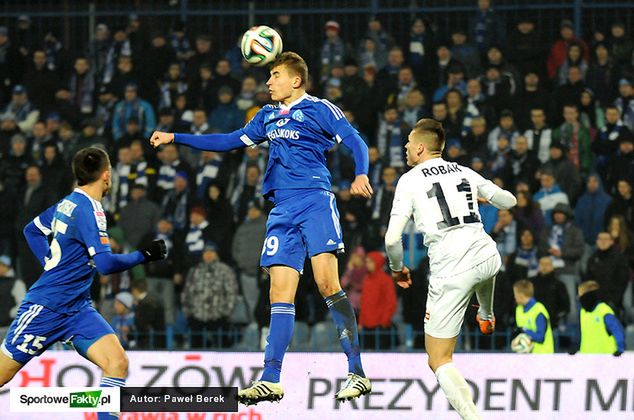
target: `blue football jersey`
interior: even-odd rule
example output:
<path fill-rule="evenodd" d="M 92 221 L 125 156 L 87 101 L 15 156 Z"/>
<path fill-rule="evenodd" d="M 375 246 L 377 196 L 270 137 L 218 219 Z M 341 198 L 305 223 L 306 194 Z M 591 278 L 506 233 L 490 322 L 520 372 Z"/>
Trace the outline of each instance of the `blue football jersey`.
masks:
<path fill-rule="evenodd" d="M 34 219 L 34 223 L 45 235 L 52 235 L 49 252 L 45 260 L 44 272 L 29 290 L 25 297 L 25 301 L 40 304 L 55 311 L 65 313 L 76 312 L 90 303 L 90 287 L 97 268 L 91 258 L 98 253 L 111 252 L 107 228 L 106 217 L 100 202 L 93 199 L 80 189 L 76 189 L 72 193 Z"/>
<path fill-rule="evenodd" d="M 331 175 L 327 168 L 326 159 L 326 152 L 346 137 L 357 132 L 347 120 L 340 109 L 328 101 L 305 94 L 288 106 L 282 105 L 278 106 L 268 105 L 264 106 L 242 130 L 241 140 L 249 147 L 269 140 L 269 159 L 263 181 L 263 195 L 268 196 L 272 191 L 286 189 L 305 189 L 314 188 L 331 191 Z"/>

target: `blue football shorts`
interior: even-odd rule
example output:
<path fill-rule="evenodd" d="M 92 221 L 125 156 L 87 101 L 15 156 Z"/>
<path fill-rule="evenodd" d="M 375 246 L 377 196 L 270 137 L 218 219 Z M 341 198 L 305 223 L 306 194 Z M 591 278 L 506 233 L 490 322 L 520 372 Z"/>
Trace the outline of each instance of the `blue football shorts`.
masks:
<path fill-rule="evenodd" d="M 299 192 L 276 203 L 268 218 L 266 236 L 261 256 L 261 267 L 269 267 L 275 265 L 281 265 L 293 268 L 301 273 L 307 255 L 311 257 L 324 252 L 344 252 L 344 247 L 338 209 L 336 205 L 335 195 L 329 191 L 317 189 L 311 189 Z"/>
<path fill-rule="evenodd" d="M 80 355 L 87 358 L 86 352 L 93 343 L 103 336 L 114 332 L 112 328 L 99 313 L 91 306 L 87 305 L 78 311 L 70 314 L 59 313 L 41 305 L 30 302 L 23 301 L 18 310 L 16 318 L 12 323 L 6 336 L 0 347 L 1 351 L 7 356 L 24 365 L 33 358 L 41 355 L 45 350 L 56 342 L 60 341 L 73 346 Z"/>

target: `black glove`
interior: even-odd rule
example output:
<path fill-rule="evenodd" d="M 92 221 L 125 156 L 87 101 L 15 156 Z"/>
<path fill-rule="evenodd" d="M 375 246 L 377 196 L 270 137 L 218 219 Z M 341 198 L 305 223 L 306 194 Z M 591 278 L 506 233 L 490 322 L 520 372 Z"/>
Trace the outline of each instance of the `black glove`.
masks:
<path fill-rule="evenodd" d="M 162 240 L 156 240 L 152 242 L 149 246 L 140 249 L 140 251 L 143 255 L 145 259 L 145 262 L 149 262 L 164 259 L 167 254 L 167 249 L 165 241 L 161 239 Z"/>
<path fill-rule="evenodd" d="M 515 327 L 512 332 L 511 337 L 512 341 L 514 339 L 519 335 L 525 332 L 524 331 L 522 328 Z"/>
<path fill-rule="evenodd" d="M 618 350 L 612 354 L 614 355 L 612 356 L 619 357 L 621 356 L 623 352 Z"/>

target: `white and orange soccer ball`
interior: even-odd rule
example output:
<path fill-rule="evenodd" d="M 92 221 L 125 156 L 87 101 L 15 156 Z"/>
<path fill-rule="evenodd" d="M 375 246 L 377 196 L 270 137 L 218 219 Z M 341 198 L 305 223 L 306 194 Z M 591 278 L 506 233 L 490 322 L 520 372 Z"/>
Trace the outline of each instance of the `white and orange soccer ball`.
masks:
<path fill-rule="evenodd" d="M 263 66 L 274 61 L 277 56 L 282 52 L 283 46 L 281 36 L 273 29 L 267 26 L 261 25 L 252 27 L 244 33 L 241 43 L 241 51 L 244 58 L 251 64 L 257 66 Z"/>
<path fill-rule="evenodd" d="M 511 341 L 511 348 L 513 352 L 520 353 L 529 353 L 533 350 L 534 345 L 530 337 L 526 333 L 521 333 Z"/>

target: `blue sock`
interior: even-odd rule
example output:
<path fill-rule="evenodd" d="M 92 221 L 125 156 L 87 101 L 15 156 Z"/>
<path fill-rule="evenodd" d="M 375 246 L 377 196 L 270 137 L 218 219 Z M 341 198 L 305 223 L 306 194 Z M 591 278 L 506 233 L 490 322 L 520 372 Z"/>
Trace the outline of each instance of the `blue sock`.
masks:
<path fill-rule="evenodd" d="M 270 330 L 265 351 L 265 357 L 264 370 L 260 380 L 277 383 L 280 382 L 280 377 L 283 358 L 286 351 L 291 341 L 293 333 L 295 313 L 295 308 L 293 304 L 285 303 L 272 303 L 271 308 Z"/>
<path fill-rule="evenodd" d="M 103 376 L 100 382 L 100 387 L 125 387 L 125 378 L 121 378 L 107 377 Z M 110 420 L 119 418 L 119 413 L 108 413 L 101 412 L 97 413 L 97 420 Z"/>
<path fill-rule="evenodd" d="M 325 298 L 325 300 L 337 329 L 341 345 L 348 359 L 348 371 L 359 375 L 365 377 L 361 361 L 360 352 L 359 338 L 356 319 L 353 309 L 347 296 L 343 290 Z"/>

